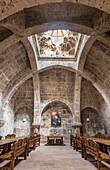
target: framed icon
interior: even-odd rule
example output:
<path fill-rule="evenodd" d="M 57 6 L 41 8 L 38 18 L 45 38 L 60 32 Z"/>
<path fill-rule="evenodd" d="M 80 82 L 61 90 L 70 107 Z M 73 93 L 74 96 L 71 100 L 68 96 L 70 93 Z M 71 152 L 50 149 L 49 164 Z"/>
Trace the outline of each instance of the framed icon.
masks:
<path fill-rule="evenodd" d="M 53 111 L 51 114 L 51 126 L 54 127 L 61 127 L 61 112 Z"/>

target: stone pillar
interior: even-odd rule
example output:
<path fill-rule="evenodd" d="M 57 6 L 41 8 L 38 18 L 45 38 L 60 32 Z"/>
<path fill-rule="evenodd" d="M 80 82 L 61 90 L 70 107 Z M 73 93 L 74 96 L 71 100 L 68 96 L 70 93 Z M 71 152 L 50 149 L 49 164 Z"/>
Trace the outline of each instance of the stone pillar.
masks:
<path fill-rule="evenodd" d="M 81 77 L 80 73 L 77 72 L 76 74 L 75 83 L 74 100 L 74 111 L 73 124 L 73 128 L 77 129 L 75 130 L 78 136 L 79 134 L 80 136 L 81 119 L 80 116 L 80 95 L 81 83 L 82 75 Z"/>
<path fill-rule="evenodd" d="M 0 91 L 0 127 L 2 127 L 3 126 L 5 122 L 3 118 L 3 114 L 2 101 L 2 93 Z"/>
<path fill-rule="evenodd" d="M 72 127 L 74 130 L 74 135 L 79 136 L 80 136 L 80 129 L 82 125 L 81 123 L 75 123 L 77 124 L 74 123 Z"/>
<path fill-rule="evenodd" d="M 34 92 L 34 117 L 33 121 L 34 133 L 36 130 L 36 133 L 38 128 L 36 127 L 39 127 L 41 122 L 41 118 L 40 103 L 40 87 L 39 80 L 39 76 L 38 72 L 33 74 L 33 78 Z"/>

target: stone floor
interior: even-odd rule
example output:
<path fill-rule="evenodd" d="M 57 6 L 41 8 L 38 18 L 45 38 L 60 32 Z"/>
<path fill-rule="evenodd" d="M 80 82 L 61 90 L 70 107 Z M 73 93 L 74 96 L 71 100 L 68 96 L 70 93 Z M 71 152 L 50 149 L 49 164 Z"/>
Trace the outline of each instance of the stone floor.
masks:
<path fill-rule="evenodd" d="M 81 154 L 80 153 L 75 151 L 69 146 L 41 146 L 37 148 L 36 151 L 30 153 L 30 155 L 27 160 L 20 161 L 15 167 L 15 170 L 95 170 L 97 169 L 92 163 L 81 158 Z"/>

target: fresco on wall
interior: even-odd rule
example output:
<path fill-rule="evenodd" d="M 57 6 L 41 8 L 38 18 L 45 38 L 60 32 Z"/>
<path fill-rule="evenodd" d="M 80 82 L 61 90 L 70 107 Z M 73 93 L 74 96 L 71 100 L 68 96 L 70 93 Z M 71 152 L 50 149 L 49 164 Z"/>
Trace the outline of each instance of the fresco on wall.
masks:
<path fill-rule="evenodd" d="M 47 58 L 65 58 L 75 58 L 75 56 L 79 43 L 81 34 L 77 33 L 67 30 L 51 30 L 53 31 L 49 31 L 36 35 L 37 39 L 39 54 L 40 57 Z"/>

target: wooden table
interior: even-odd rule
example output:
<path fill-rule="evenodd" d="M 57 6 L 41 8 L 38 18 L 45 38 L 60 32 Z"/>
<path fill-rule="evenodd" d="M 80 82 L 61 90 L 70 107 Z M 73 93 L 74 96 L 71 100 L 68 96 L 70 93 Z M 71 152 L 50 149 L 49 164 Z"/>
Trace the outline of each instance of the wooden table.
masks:
<path fill-rule="evenodd" d="M 110 140 L 103 139 L 97 138 L 91 138 L 91 139 L 100 144 L 103 144 L 109 147 L 110 147 Z"/>
<path fill-rule="evenodd" d="M 97 143 L 99 144 L 99 146 L 100 150 L 108 154 L 108 149 L 110 149 L 110 140 L 103 139 L 99 138 L 90 137 L 80 136 L 83 138 L 87 138 L 93 140 Z"/>
<path fill-rule="evenodd" d="M 29 136 L 22 136 L 18 137 L 12 138 L 0 140 L 0 147 L 3 147 L 3 149 L 1 153 L 4 153 L 11 150 L 11 145 L 20 139 L 29 138 Z"/>
<path fill-rule="evenodd" d="M 57 141 L 59 140 L 59 145 L 63 145 L 63 136 L 47 136 L 47 144 L 50 145 L 50 144 L 53 145 L 58 145 Z"/>

